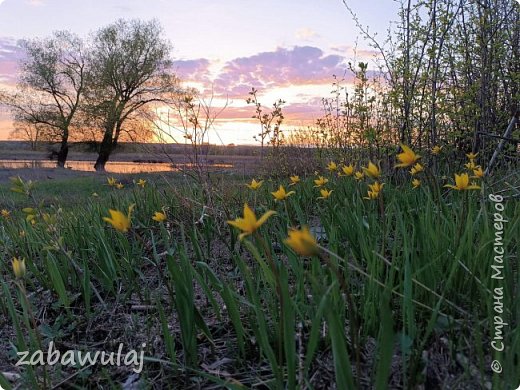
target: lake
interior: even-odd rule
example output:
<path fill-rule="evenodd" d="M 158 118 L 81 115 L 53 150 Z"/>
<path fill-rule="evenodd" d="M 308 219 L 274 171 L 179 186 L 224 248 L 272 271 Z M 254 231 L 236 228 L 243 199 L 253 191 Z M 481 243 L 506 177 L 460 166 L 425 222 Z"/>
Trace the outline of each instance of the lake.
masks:
<path fill-rule="evenodd" d="M 133 173 L 156 172 L 166 172 L 179 171 L 182 169 L 187 169 L 194 166 L 190 163 L 177 163 L 174 165 L 164 162 L 151 163 L 145 162 L 125 162 L 115 161 L 113 162 L 108 162 L 105 167 L 107 172 L 116 173 Z M 47 160 L 0 160 L 0 169 L 45 168 L 56 168 L 56 162 Z M 74 160 L 68 160 L 65 168 L 80 171 L 95 171 L 94 166 L 94 161 Z M 234 164 L 227 164 L 222 163 L 218 164 L 208 164 L 209 167 L 219 169 L 226 169 L 233 168 Z"/>

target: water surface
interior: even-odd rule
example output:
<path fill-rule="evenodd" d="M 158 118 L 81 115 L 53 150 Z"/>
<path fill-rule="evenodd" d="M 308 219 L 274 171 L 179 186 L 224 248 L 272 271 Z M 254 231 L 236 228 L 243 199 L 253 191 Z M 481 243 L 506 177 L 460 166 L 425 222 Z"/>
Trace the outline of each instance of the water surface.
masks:
<path fill-rule="evenodd" d="M 194 166 L 190 163 L 178 163 L 174 164 L 162 162 L 153 163 L 141 162 L 122 162 L 116 161 L 112 162 L 108 161 L 105 167 L 107 172 L 116 173 L 133 173 L 156 172 L 166 172 L 179 171 L 182 169 L 187 169 Z M 47 160 L 0 160 L 0 169 L 43 168 L 56 168 L 56 162 Z M 80 171 L 95 171 L 94 166 L 94 161 L 67 160 L 65 168 Z M 234 164 L 208 164 L 209 167 L 216 168 L 232 168 Z"/>

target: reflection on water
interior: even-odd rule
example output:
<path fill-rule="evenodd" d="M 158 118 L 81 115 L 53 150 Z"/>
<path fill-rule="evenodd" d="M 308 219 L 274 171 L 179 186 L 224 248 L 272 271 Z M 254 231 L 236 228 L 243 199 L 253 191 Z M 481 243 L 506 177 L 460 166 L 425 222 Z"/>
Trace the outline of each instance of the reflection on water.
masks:
<path fill-rule="evenodd" d="M 178 163 L 174 165 L 168 163 L 114 162 L 108 162 L 105 167 L 107 172 L 116 173 L 132 173 L 153 172 L 176 171 L 192 167 L 194 164 L 186 163 Z M 44 160 L 0 160 L 0 169 L 40 168 L 56 168 L 56 162 Z M 71 160 L 66 162 L 66 168 L 81 171 L 95 171 L 93 161 L 79 161 Z M 232 168 L 234 164 L 207 164 L 212 168 Z"/>

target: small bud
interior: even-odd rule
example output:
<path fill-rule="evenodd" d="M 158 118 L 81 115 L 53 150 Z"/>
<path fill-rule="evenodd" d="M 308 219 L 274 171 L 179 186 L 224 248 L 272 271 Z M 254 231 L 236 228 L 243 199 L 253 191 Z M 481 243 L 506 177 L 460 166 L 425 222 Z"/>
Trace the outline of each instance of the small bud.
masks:
<path fill-rule="evenodd" d="M 22 279 L 25 275 L 26 272 L 25 259 L 19 259 L 15 257 L 14 257 L 12 261 L 12 265 L 13 271 L 17 279 Z"/>

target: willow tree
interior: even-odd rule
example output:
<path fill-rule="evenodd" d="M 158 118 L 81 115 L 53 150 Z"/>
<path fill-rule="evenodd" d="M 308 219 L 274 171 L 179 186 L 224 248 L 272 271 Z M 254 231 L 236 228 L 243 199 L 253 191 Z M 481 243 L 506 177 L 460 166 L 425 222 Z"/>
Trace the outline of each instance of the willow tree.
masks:
<path fill-rule="evenodd" d="M 93 115 L 100 119 L 103 134 L 95 167 L 96 171 L 104 171 L 106 164 L 119 141 L 126 122 L 134 116 L 147 105 L 163 101 L 163 96 L 177 87 L 176 77 L 171 73 L 170 43 L 162 38 L 162 29 L 156 21 L 145 22 L 138 20 L 119 20 L 114 23 L 99 30 L 94 36 L 90 62 L 91 70 L 89 81 L 87 110 Z"/>
<path fill-rule="evenodd" d="M 10 109 L 17 127 L 38 129 L 38 131 L 45 139 L 60 142 L 60 148 L 57 154 L 58 167 L 64 167 L 68 154 L 68 144 L 71 130 L 83 97 L 87 68 L 84 41 L 67 31 L 55 32 L 51 37 L 43 39 L 23 40 L 20 44 L 25 53 L 20 69 L 21 73 L 17 87 L 14 92 L 4 92 L 0 97 L 0 102 Z"/>

